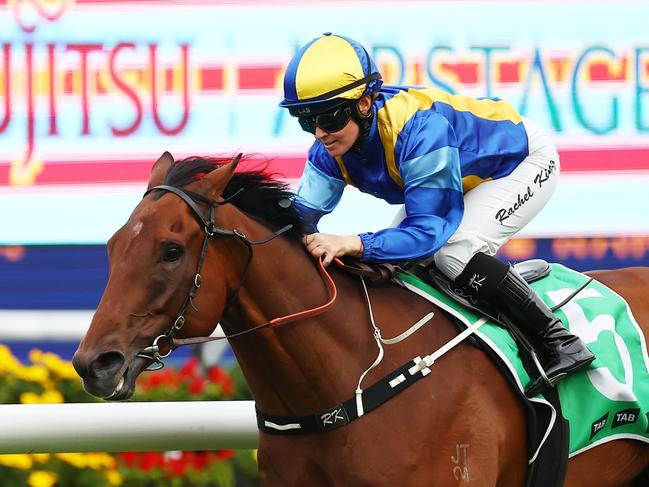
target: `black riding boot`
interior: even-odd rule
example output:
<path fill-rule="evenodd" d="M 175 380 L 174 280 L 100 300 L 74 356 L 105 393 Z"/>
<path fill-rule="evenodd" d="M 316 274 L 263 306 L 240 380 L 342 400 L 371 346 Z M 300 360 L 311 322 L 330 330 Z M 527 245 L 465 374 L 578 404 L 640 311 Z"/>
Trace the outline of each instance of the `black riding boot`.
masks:
<path fill-rule="evenodd" d="M 536 378 L 525 389 L 526 396 L 534 396 L 541 392 L 548 386 L 553 386 L 569 373 L 583 368 L 596 359 L 580 338 L 570 333 L 530 286 L 513 268 L 493 257 L 479 253 L 474 256 L 460 276 L 456 280 L 457 284 L 472 291 L 480 299 L 484 299 L 506 316 L 530 338 L 534 345 L 545 374 Z"/>

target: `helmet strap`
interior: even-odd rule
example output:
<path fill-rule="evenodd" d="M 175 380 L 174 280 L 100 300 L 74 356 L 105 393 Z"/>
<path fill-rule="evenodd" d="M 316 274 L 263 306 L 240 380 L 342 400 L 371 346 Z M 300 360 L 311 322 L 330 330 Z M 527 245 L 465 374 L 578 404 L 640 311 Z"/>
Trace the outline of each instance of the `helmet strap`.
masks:
<path fill-rule="evenodd" d="M 358 137 L 351 149 L 353 151 L 359 151 L 364 143 L 368 140 L 371 130 L 372 123 L 374 116 L 373 102 L 367 114 L 363 115 L 360 111 L 358 104 L 356 104 L 355 110 L 353 110 L 351 115 L 353 120 L 359 125 L 360 132 Z"/>

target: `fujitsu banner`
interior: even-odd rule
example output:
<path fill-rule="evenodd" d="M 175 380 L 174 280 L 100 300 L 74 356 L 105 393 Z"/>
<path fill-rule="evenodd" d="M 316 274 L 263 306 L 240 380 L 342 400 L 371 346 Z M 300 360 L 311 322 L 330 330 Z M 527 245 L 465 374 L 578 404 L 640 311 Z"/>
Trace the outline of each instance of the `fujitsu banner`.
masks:
<path fill-rule="evenodd" d="M 305 152 L 312 140 L 279 106 L 284 67 L 299 46 L 326 31 L 350 36 L 367 46 L 388 83 L 431 86 L 471 96 L 495 96 L 509 100 L 518 110 L 552 131 L 559 145 L 564 172 L 633 171 L 632 179 L 649 174 L 649 35 L 646 28 L 649 3 L 632 1 L 591 2 L 573 1 L 526 2 L 446 1 L 269 2 L 32 0 L 12 0 L 0 7 L 0 185 L 17 199 L 32 187 L 40 187 L 41 193 L 28 192 L 30 205 L 37 194 L 45 195 L 52 185 L 101 185 L 145 182 L 154 158 L 167 149 L 177 157 L 192 155 L 223 155 L 241 151 L 272 159 L 271 168 L 291 180 L 300 176 Z M 9 220 L 1 213 L 0 244 L 32 237 L 5 237 L 9 225 L 18 225 L 19 217 Z M 78 237 L 83 241 L 100 241 L 111 232 L 101 230 L 96 237 Z M 625 196 L 626 179 L 613 197 Z M 79 202 L 66 202 L 62 211 L 68 211 Z M 17 203 L 0 195 L 0 205 Z"/>

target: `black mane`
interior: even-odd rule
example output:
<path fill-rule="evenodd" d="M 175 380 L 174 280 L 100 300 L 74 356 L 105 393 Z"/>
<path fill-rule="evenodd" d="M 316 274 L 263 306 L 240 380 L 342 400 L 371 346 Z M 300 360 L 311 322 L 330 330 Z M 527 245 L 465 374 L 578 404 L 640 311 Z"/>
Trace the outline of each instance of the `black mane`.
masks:
<path fill-rule="evenodd" d="M 288 234 L 300 239 L 306 226 L 293 204 L 294 194 L 287 183 L 274 178 L 263 169 L 236 172 L 230 180 L 223 193 L 223 198 L 234 196 L 231 203 L 242 211 L 263 222 L 272 230 L 276 230 L 290 224 L 294 226 Z M 205 158 L 196 156 L 177 161 L 171 166 L 165 178 L 164 184 L 181 188 L 199 179 L 204 175 L 229 162 L 229 159 Z"/>

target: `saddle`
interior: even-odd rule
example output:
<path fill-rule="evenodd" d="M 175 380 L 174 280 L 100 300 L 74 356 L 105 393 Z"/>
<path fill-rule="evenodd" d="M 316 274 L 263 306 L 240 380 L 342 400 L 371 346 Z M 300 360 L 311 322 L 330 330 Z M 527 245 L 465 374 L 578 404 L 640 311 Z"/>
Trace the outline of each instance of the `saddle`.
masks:
<path fill-rule="evenodd" d="M 534 348 L 528 337 L 522 334 L 517 326 L 488 303 L 476 300 L 472 296 L 467 294 L 440 271 L 436 267 L 433 263 L 406 263 L 403 267 L 387 263 L 366 263 L 354 258 L 347 258 L 341 259 L 335 258 L 334 263 L 345 272 L 363 277 L 370 286 L 377 287 L 391 283 L 398 273 L 405 272 L 413 274 L 426 283 L 442 292 L 452 299 L 471 311 L 484 316 L 508 330 L 517 342 L 528 359 L 531 372 L 536 370 L 531 359 Z M 513 265 L 517 272 L 529 283 L 539 280 L 548 275 L 551 270 L 549 263 L 542 259 L 533 259 Z M 477 344 L 474 337 L 470 337 L 469 341 L 475 345 Z"/>
<path fill-rule="evenodd" d="M 369 285 L 376 287 L 390 283 L 399 272 L 410 272 L 428 284 L 436 288 L 465 307 L 478 314 L 482 314 L 508 328 L 513 328 L 506 318 L 502 316 L 487 303 L 475 300 L 472 296 L 466 294 L 432 264 L 426 264 L 416 263 L 402 267 L 387 263 L 368 263 L 352 258 L 336 259 L 334 261 L 338 267 L 344 271 L 354 275 L 358 275 L 366 279 Z M 533 259 L 513 265 L 517 272 L 529 283 L 539 280 L 548 275 L 551 269 L 549 264 L 543 259 Z"/>

